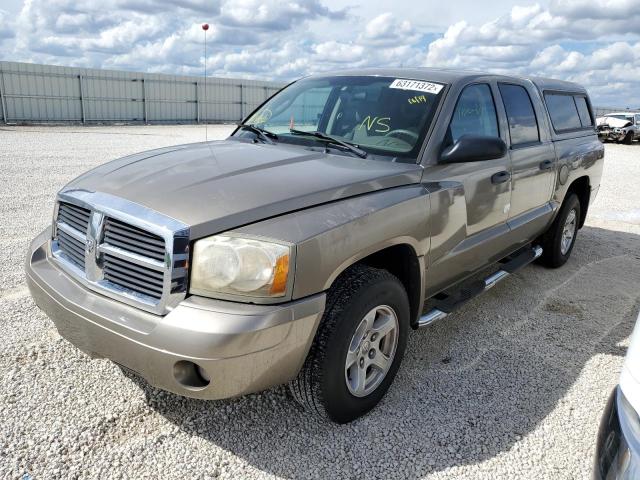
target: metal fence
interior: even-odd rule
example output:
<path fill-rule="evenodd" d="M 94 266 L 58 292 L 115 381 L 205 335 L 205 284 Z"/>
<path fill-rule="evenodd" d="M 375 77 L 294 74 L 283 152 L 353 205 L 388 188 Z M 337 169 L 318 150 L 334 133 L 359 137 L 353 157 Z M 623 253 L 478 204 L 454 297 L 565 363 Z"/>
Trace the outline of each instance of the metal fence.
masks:
<path fill-rule="evenodd" d="M 209 77 L 205 79 L 196 77 L 54 66 L 0 61 L 0 101 L 2 109 L 2 122 L 9 123 L 70 122 L 79 123 L 177 123 L 236 122 L 242 119 L 266 99 L 283 86 L 274 82 Z"/>

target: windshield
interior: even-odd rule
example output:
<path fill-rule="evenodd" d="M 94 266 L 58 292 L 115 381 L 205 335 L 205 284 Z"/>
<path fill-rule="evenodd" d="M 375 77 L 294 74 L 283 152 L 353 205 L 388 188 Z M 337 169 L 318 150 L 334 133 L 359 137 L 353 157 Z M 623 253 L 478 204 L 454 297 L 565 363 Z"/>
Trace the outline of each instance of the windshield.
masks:
<path fill-rule="evenodd" d="M 278 142 L 307 145 L 320 143 L 331 146 L 330 140 L 300 134 L 300 132 L 320 132 L 333 138 L 356 146 L 368 153 L 392 157 L 416 158 L 443 92 L 444 84 L 422 81 L 372 76 L 338 76 L 304 79 L 294 83 L 277 94 L 249 117 L 245 122 L 278 135 Z"/>

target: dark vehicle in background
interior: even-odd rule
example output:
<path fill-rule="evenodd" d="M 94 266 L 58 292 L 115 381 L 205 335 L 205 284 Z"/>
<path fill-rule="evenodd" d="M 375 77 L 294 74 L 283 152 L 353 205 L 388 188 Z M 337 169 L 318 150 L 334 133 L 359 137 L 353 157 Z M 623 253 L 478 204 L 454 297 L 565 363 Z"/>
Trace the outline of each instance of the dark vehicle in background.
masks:
<path fill-rule="evenodd" d="M 618 386 L 612 392 L 604 412 L 598 434 L 594 473 L 594 480 L 634 480 L 640 478 L 640 317 L 639 315 L 630 343 Z"/>
<path fill-rule="evenodd" d="M 312 76 L 292 83 L 264 103 L 224 141 L 169 147 L 115 160 L 78 177 L 59 192 L 52 225 L 32 242 L 26 264 L 28 283 L 36 304 L 50 316 L 61 335 L 87 353 L 110 359 L 134 371 L 159 388 L 194 398 L 217 399 L 247 394 L 288 382 L 293 397 L 308 411 L 337 422 L 348 422 L 370 411 L 388 390 L 399 368 L 411 329 L 426 327 L 534 260 L 554 269 L 566 263 L 600 184 L 605 150 L 596 135 L 595 120 L 586 90 L 578 84 L 554 80 L 428 69 L 370 69 Z M 495 267 L 491 275 L 479 277 L 488 267 Z"/>
<path fill-rule="evenodd" d="M 631 144 L 633 140 L 640 139 L 640 113 L 632 112 L 618 112 L 608 114 L 602 117 L 598 117 L 596 120 L 598 136 L 602 142 L 610 141 L 627 144 Z"/>

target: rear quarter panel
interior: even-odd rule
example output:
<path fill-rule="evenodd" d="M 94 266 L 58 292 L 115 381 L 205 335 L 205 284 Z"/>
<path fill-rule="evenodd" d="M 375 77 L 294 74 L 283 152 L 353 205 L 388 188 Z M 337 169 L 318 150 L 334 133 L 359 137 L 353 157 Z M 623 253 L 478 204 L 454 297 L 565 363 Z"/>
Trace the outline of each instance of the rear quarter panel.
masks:
<path fill-rule="evenodd" d="M 571 184 L 580 177 L 588 176 L 591 189 L 590 202 L 592 202 L 600 184 L 604 163 L 604 147 L 595 133 L 589 133 L 581 136 L 577 136 L 569 134 L 557 135 L 554 141 L 554 145 L 558 162 L 558 172 L 556 184 L 553 195 L 553 200 L 561 204 Z"/>

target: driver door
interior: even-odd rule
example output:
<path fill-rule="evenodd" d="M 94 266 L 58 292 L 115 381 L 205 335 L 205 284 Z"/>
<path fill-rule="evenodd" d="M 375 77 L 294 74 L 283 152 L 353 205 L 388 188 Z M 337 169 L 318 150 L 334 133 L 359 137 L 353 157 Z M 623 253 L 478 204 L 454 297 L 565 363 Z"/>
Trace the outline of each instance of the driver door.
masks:
<path fill-rule="evenodd" d="M 432 194 L 431 221 L 431 262 L 429 277 L 433 283 L 429 287 L 429 293 L 437 292 L 466 277 L 499 257 L 509 247 L 507 222 L 511 191 L 511 163 L 507 152 L 503 157 L 489 160 L 434 165 L 424 174 L 427 180 L 445 188 Z M 443 148 L 453 144 L 464 134 L 500 137 L 504 140 L 494 99 L 495 91 L 489 83 L 477 83 L 466 86 L 460 94 L 450 119 L 444 142 Z"/>
<path fill-rule="evenodd" d="M 466 233 L 469 237 L 484 231 L 505 225 L 507 220 L 511 186 L 511 167 L 509 157 L 506 155 L 499 159 L 443 165 L 442 168 L 451 180 L 458 181 L 464 184 L 466 208 Z M 478 83 L 467 86 L 460 94 L 447 131 L 446 143 L 452 146 L 461 136 L 468 134 L 500 137 L 497 112 L 491 86 L 485 83 Z"/>

